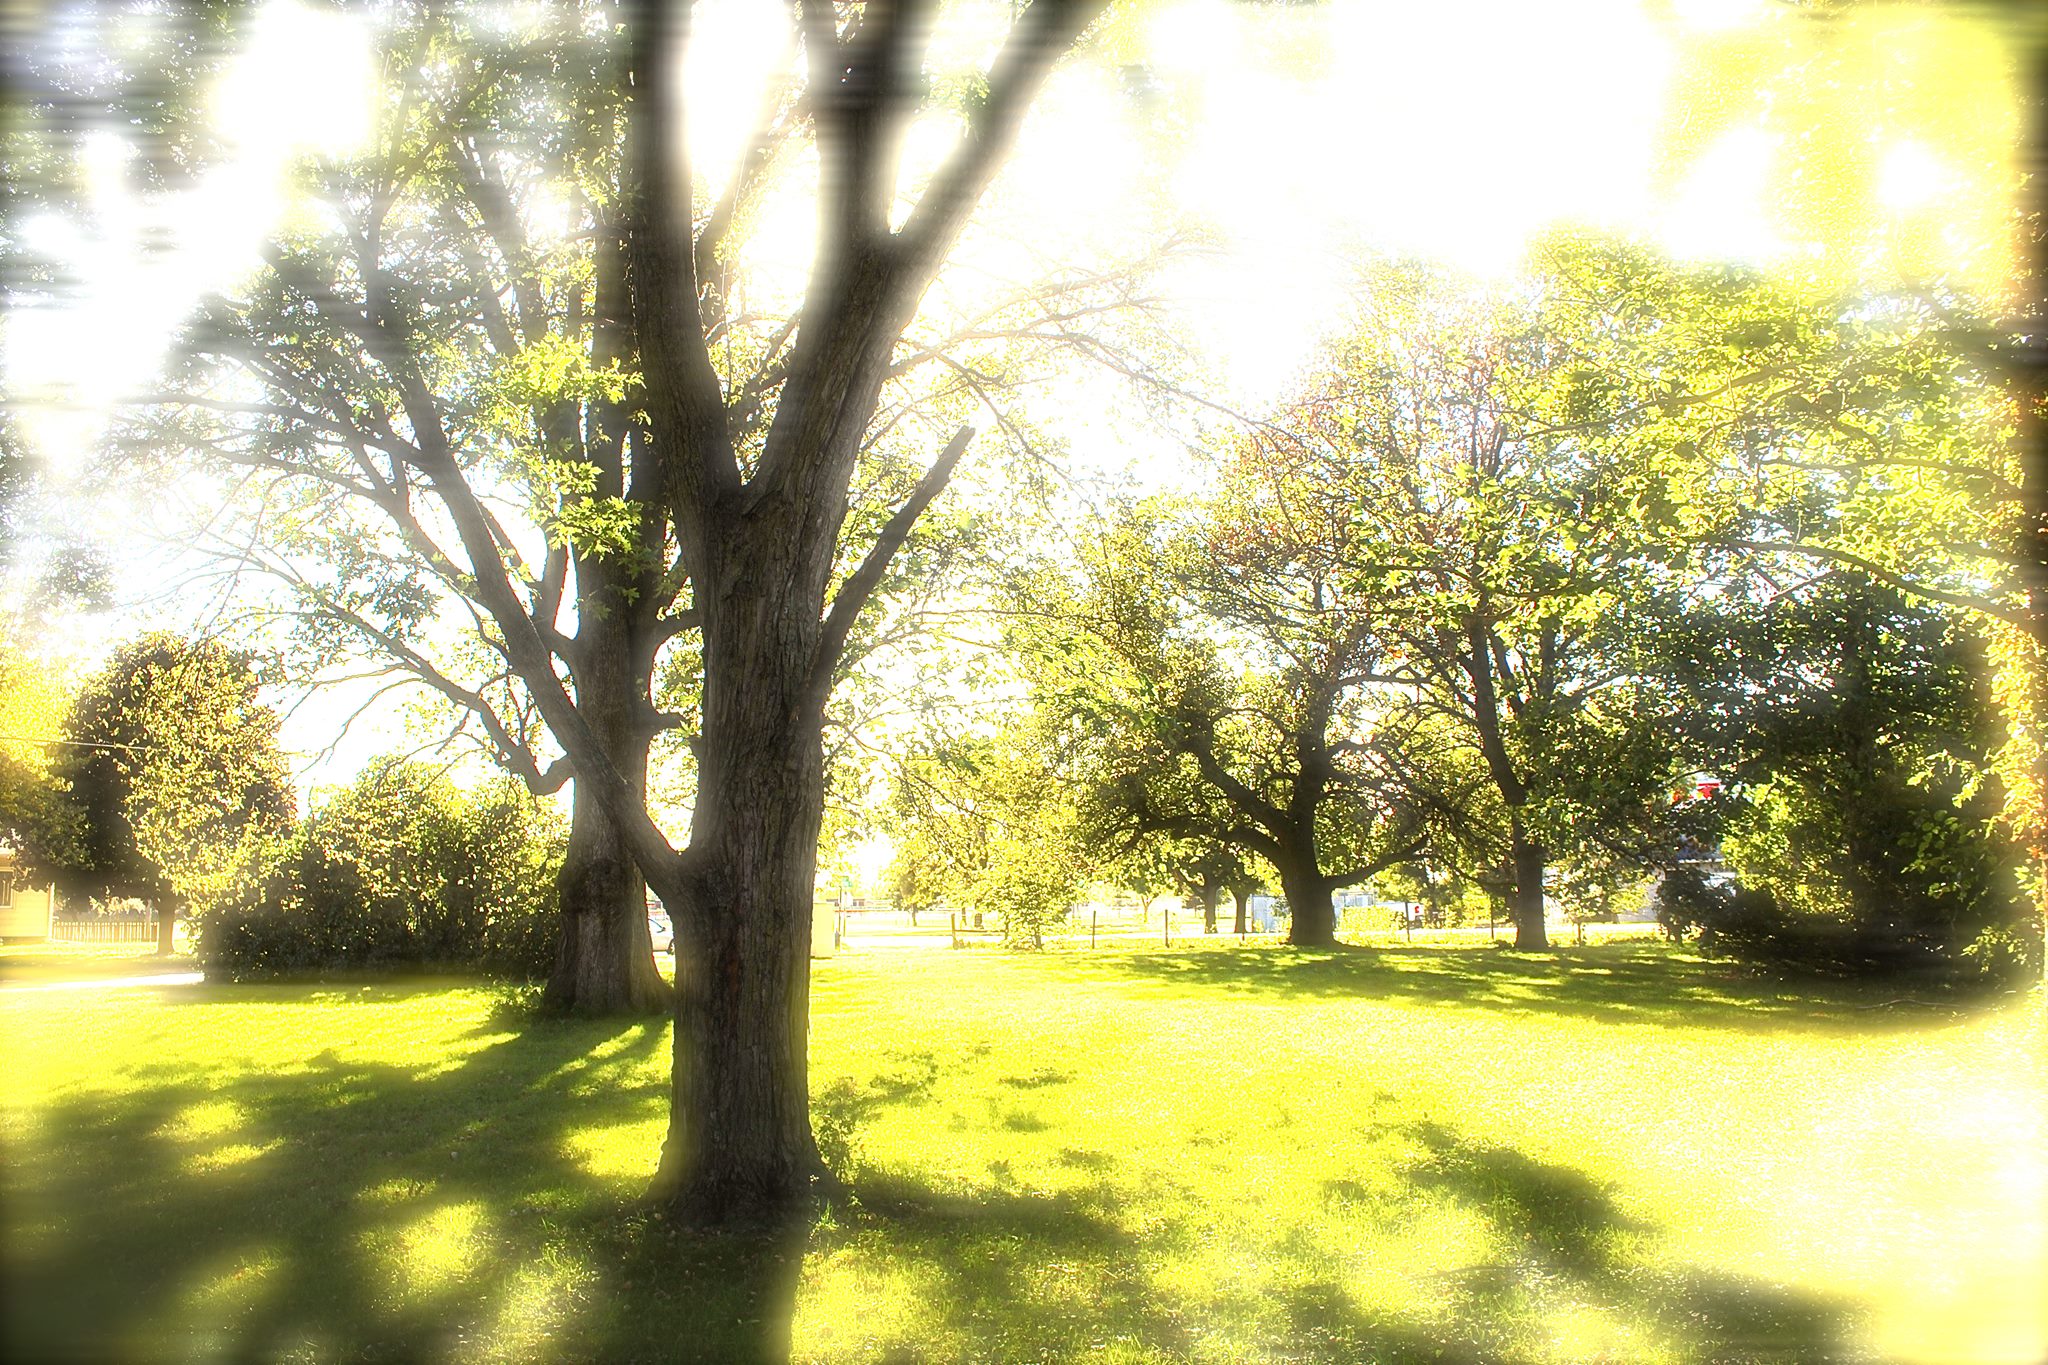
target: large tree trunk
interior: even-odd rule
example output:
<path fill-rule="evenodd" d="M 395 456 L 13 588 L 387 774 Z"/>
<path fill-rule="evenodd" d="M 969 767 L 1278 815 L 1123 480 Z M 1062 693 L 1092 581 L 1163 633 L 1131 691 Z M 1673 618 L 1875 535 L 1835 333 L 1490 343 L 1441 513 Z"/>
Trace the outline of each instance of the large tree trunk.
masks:
<path fill-rule="evenodd" d="M 616 822 L 581 781 L 574 786 L 570 841 L 557 885 L 560 918 L 555 959 L 543 996 L 543 1007 L 551 1012 L 599 1015 L 655 1015 L 671 1006 L 671 991 L 655 965 L 647 919 L 645 881 Z M 578 555 L 575 566 L 580 611 L 573 668 L 578 705 L 621 778 L 644 800 L 651 729 L 650 680 L 654 652 L 647 638 L 651 584 L 632 582 L 630 565 Z"/>
<path fill-rule="evenodd" d="M 1548 948 L 1543 885 L 1546 865 L 1546 850 L 1527 835 L 1519 814 L 1510 819 L 1511 858 L 1514 880 L 1509 897 L 1510 910 L 1516 927 L 1515 948 L 1525 951 L 1542 951 Z"/>
<path fill-rule="evenodd" d="M 921 97 L 918 7 L 869 6 L 847 44 L 829 52 L 833 24 L 804 25 L 808 64 L 830 82 L 805 100 L 820 149 L 821 236 L 797 331 L 756 457 L 742 462 L 724 388 L 703 337 L 716 234 L 694 240 L 688 171 L 678 142 L 683 100 L 673 53 L 688 7 L 628 6 L 625 62 L 634 93 L 626 179 L 633 305 L 648 428 L 702 639 L 704 674 L 699 789 L 689 849 L 677 858 L 644 857 L 641 865 L 679 920 L 675 1092 L 656 1190 L 699 1226 L 779 1220 L 796 1210 L 821 1168 L 807 1117 L 807 1045 L 810 915 L 823 796 L 822 722 L 825 697 L 853 623 L 918 518 L 945 485 L 973 433 L 963 426 L 885 522 L 826 610 L 852 479 L 896 346 L 1054 62 L 1098 11 L 1099 0 L 1027 6 L 970 121 L 968 135 L 899 233 L 890 230 L 897 175 L 895 140 Z"/>
<path fill-rule="evenodd" d="M 1327 948 L 1336 946 L 1336 917 L 1331 885 L 1311 861 L 1305 866 L 1280 868 L 1283 892 L 1289 902 L 1290 916 L 1289 943 L 1297 947 Z"/>
<path fill-rule="evenodd" d="M 156 906 L 158 940 L 156 953 L 161 956 L 173 955 L 175 948 L 175 928 L 178 912 L 178 903 L 174 897 L 166 894 L 158 899 Z"/>
<path fill-rule="evenodd" d="M 557 884 L 560 909 L 560 925 L 555 961 L 543 995 L 543 1009 L 560 1013 L 619 1015 L 657 1015 L 671 1006 L 671 991 L 655 965 L 646 909 L 645 884 L 617 828 L 592 797 L 579 789 L 575 794 L 569 847 Z"/>
<path fill-rule="evenodd" d="M 1233 932 L 1241 937 L 1248 933 L 1247 903 L 1251 892 L 1249 888 L 1235 886 L 1230 889 L 1234 903 L 1234 919 Z"/>
<path fill-rule="evenodd" d="M 822 689 L 813 664 L 827 562 L 789 564 L 785 555 L 733 555 L 734 578 L 810 582 L 810 591 L 776 592 L 762 580 L 722 592 L 700 590 L 706 662 L 699 802 L 675 886 L 657 889 L 679 914 L 673 1106 L 655 1190 L 693 1224 L 707 1226 L 776 1222 L 797 1212 L 822 1169 L 809 1125 L 807 1034 L 811 916 L 823 798 Z M 798 548 L 797 556 L 830 556 L 832 537 Z"/>
<path fill-rule="evenodd" d="M 1217 909 L 1222 888 L 1221 884 L 1213 879 L 1205 879 L 1200 886 L 1199 893 L 1204 912 L 1204 933 L 1210 935 L 1217 933 Z"/>

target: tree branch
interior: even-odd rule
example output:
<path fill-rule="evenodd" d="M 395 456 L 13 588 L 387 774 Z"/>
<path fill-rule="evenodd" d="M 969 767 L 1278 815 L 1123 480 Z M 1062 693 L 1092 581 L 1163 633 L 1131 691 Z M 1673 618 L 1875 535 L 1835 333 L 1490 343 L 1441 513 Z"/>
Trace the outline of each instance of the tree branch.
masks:
<path fill-rule="evenodd" d="M 823 626 L 811 677 L 812 692 L 821 701 L 829 689 L 843 648 L 855 622 L 881 580 L 898 548 L 904 543 L 919 517 L 946 485 L 975 434 L 973 428 L 963 425 L 958 429 L 907 498 L 883 526 L 866 557 L 835 594 Z"/>
<path fill-rule="evenodd" d="M 1727 543 L 1734 547 L 1762 552 L 1795 554 L 1817 559 L 1860 572 L 1912 596 L 1978 613 L 2025 630 L 2031 623 L 2022 607 L 2004 605 L 1988 597 L 1946 591 L 1919 584 L 1860 555 L 1829 547 L 1801 543 L 1741 540 Z"/>

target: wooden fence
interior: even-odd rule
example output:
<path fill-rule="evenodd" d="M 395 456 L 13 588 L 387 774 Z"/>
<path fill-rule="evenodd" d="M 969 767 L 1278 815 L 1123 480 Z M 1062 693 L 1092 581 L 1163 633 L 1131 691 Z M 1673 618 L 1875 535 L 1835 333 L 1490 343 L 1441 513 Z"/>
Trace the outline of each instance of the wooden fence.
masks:
<path fill-rule="evenodd" d="M 89 919 L 51 921 L 51 940 L 85 943 L 102 943 L 157 942 L 158 926 L 156 919 L 95 918 Z"/>

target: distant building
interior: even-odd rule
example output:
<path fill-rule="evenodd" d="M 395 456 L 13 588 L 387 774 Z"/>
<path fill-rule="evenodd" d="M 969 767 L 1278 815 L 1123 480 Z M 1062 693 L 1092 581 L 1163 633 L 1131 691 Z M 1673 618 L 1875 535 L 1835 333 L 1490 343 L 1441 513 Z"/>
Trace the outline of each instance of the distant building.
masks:
<path fill-rule="evenodd" d="M 56 905 L 55 887 L 33 885 L 20 870 L 13 850 L 0 849 L 0 939 L 46 939 L 51 935 Z"/>

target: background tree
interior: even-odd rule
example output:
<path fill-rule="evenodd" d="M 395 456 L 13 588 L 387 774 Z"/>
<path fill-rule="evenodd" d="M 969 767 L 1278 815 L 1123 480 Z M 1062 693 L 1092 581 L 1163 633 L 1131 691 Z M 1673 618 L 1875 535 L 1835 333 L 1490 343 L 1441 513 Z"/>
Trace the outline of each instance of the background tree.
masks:
<path fill-rule="evenodd" d="M 1698 914 L 1718 946 L 1791 965 L 1843 971 L 1952 970 L 1970 963 L 1997 976 L 2034 964 L 2019 850 L 1999 823 L 2003 797 L 1987 760 L 2003 740 L 1984 693 L 1984 646 L 1965 625 L 1889 586 L 1836 573 L 1756 612 L 1745 717 L 1726 770 L 1739 784 L 1711 804 L 1719 850 L 1739 880 L 1739 894 L 1707 897 Z"/>
<path fill-rule="evenodd" d="M 74 809 L 76 837 L 54 845 L 29 845 L 29 858 L 71 894 L 136 897 L 152 901 L 158 914 L 160 951 L 170 953 L 176 917 L 185 906 L 218 890 L 246 844 L 277 836 L 289 824 L 295 805 L 277 740 L 278 716 L 258 699 L 258 683 L 247 658 L 221 644 L 153 633 L 119 648 L 106 667 L 83 683 L 65 719 L 53 770 Z"/>
<path fill-rule="evenodd" d="M 1253 881 L 1245 853 L 1226 844 L 1211 841 L 1183 840 L 1174 845 L 1172 860 L 1181 885 L 1196 897 L 1203 910 L 1204 934 L 1218 933 L 1218 908 L 1224 893 L 1234 893 L 1234 888 L 1248 885 Z M 1243 911 L 1242 900 L 1251 893 L 1248 888 L 1238 899 L 1240 919 Z"/>
<path fill-rule="evenodd" d="M 976 733 L 927 736 L 900 765 L 892 788 L 890 830 L 898 849 L 889 876 L 899 887 L 908 886 L 922 905 L 948 904 L 972 913 L 998 914 L 1006 945 L 1041 949 L 1046 931 L 1064 920 L 1089 883 L 1111 866 L 1090 843 L 1077 808 L 1073 778 L 1062 763 L 1046 761 L 1058 741 L 1037 718 L 1020 712 Z"/>
<path fill-rule="evenodd" d="M 1155 833 L 1126 838 L 1121 846 L 1108 850 L 1102 869 L 1103 878 L 1121 892 L 1129 892 L 1136 901 L 1141 921 L 1148 923 L 1153 905 L 1163 898 L 1169 901 L 1162 918 L 1172 917 L 1188 887 L 1183 864 L 1186 853 L 1172 838 Z"/>
<path fill-rule="evenodd" d="M 0 839 L 12 848 L 40 851 L 43 865 L 69 857 L 77 835 L 77 813 L 59 772 L 57 743 L 70 697 L 59 670 L 0 636 Z"/>
<path fill-rule="evenodd" d="M 212 525 L 210 549 L 227 566 L 248 617 L 277 628 L 299 675 L 424 688 L 443 702 L 451 734 L 476 738 L 496 761 L 540 791 L 568 781 L 462 565 L 433 496 L 408 460 L 429 406 L 463 473 L 487 502 L 494 536 L 581 707 L 629 783 L 644 792 L 650 744 L 670 723 L 650 698 L 657 653 L 687 623 L 673 611 L 679 586 L 665 522 L 644 493 L 625 373 L 633 355 L 615 201 L 620 113 L 615 54 L 573 6 L 499 26 L 460 6 L 405 17 L 383 39 L 406 77 L 385 91 L 375 145 L 361 157 L 316 168 L 307 192 L 324 210 L 283 237 L 245 290 L 213 301 L 187 338 L 179 366 L 126 434 L 132 447 L 162 454 L 175 472 L 218 470 L 240 494 Z M 577 788 L 569 854 L 560 871 L 560 939 L 544 1002 L 557 1011 L 646 1013 L 667 1007 L 669 991 L 653 965 L 640 874 L 603 807 Z M 407 394 L 403 360 L 422 388 Z"/>
<path fill-rule="evenodd" d="M 1326 947 L 1335 942 L 1334 889 L 1358 883 L 1420 846 L 1423 817 L 1407 803 L 1393 763 L 1394 735 L 1382 730 L 1381 647 L 1371 624 L 1341 592 L 1327 548 L 1304 536 L 1283 542 L 1266 522 L 1249 525 L 1240 485 L 1216 501 L 1167 520 L 1127 519 L 1082 552 L 1077 581 L 1045 573 L 1025 590 L 1033 606 L 1014 635 L 1032 664 L 1039 705 L 1084 736 L 1081 763 L 1097 828 L 1122 843 L 1157 834 L 1227 846 L 1274 868 L 1291 909 L 1291 943 Z"/>
<path fill-rule="evenodd" d="M 1683 617 L 1703 575 L 1702 543 L 1728 535 L 1743 496 L 1726 469 L 1755 445 L 1779 448 L 1813 416 L 1809 394 L 1837 364 L 1834 315 L 1746 275 L 1676 268 L 1625 244 L 1561 237 L 1540 245 L 1519 291 L 1491 299 L 1439 274 L 1382 267 L 1371 272 L 1359 328 L 1269 430 L 1253 432 L 1238 462 L 1265 538 L 1313 527 L 1345 588 L 1374 619 L 1385 680 L 1407 688 L 1411 736 L 1432 761 L 1410 784 L 1439 809 L 1458 812 L 1437 852 L 1460 857 L 1465 875 L 1501 886 L 1523 948 L 1544 948 L 1546 870 L 1560 861 L 1592 864 L 1655 844 L 1656 798 L 1682 760 L 1670 743 L 1672 698 L 1654 642 L 1662 623 Z"/>

